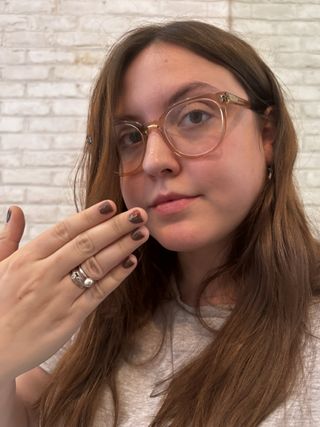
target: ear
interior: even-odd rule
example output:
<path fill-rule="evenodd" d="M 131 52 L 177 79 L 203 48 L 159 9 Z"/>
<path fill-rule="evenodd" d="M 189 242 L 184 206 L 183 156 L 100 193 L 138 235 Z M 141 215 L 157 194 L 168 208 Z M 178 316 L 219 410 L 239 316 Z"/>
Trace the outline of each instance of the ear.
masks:
<path fill-rule="evenodd" d="M 262 120 L 263 120 L 261 133 L 262 139 L 263 148 L 265 155 L 267 165 L 271 165 L 273 162 L 273 146 L 275 139 L 276 133 L 276 129 L 274 117 L 274 111 L 272 106 L 269 106 L 265 111 Z"/>

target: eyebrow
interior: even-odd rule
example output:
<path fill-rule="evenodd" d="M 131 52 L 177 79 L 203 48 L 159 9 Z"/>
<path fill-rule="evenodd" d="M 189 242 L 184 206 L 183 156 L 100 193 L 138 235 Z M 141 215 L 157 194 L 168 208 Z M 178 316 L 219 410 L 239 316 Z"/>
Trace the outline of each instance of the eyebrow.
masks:
<path fill-rule="evenodd" d="M 169 99 L 166 101 L 164 110 L 171 105 L 175 103 L 188 97 L 188 95 L 197 89 L 205 89 L 213 92 L 217 92 L 221 90 L 207 83 L 199 81 L 193 81 L 181 87 L 171 95 Z M 135 117 L 130 115 L 122 114 L 115 118 L 120 121 L 124 120 L 135 121 Z"/>
<path fill-rule="evenodd" d="M 204 82 L 194 81 L 183 86 L 176 91 L 169 99 L 167 105 L 168 106 L 177 102 L 185 98 L 188 94 L 196 89 L 206 89 L 214 92 L 219 91 L 219 89 L 209 84 Z"/>

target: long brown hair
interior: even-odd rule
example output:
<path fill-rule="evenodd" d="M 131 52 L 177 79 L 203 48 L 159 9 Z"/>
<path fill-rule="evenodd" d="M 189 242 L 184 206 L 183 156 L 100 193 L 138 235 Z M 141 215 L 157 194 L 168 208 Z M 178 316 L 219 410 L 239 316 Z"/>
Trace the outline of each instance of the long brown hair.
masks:
<path fill-rule="evenodd" d="M 293 167 L 297 151 L 297 138 L 281 90 L 273 73 L 250 46 L 236 36 L 210 25 L 195 21 L 184 21 L 142 27 L 126 34 L 111 50 L 94 88 L 89 113 L 87 130 L 94 143 L 85 145 L 81 169 L 84 192 L 84 205 L 88 206 L 102 199 L 110 198 L 116 201 L 119 211 L 125 210 L 119 186 L 117 157 L 111 143 L 112 121 L 124 72 L 132 60 L 151 43 L 163 42 L 176 44 L 228 69 L 244 87 L 255 110 L 261 112 L 272 105 L 274 126 L 276 131 L 273 155 L 273 177 L 268 180 L 247 217 L 237 229 L 227 262 L 217 271 L 213 272 L 203 285 L 226 273 L 231 274 L 237 284 L 239 291 L 234 309 L 212 343 L 191 363 L 173 377 L 152 426 L 172 425 L 176 427 L 213 425 L 220 427 L 256 426 L 286 399 L 299 379 L 298 373 L 302 368 L 302 354 L 308 335 L 310 305 L 319 292 L 319 245 L 311 232 L 293 181 Z M 170 297 L 169 278 L 177 269 L 176 255 L 162 247 L 152 238 L 138 251 L 139 263 L 133 274 L 111 294 L 83 324 L 76 340 L 59 363 L 50 386 L 43 396 L 40 405 L 42 426 L 55 427 L 59 421 L 66 427 L 90 427 L 104 390 L 108 386 L 113 396 L 116 426 L 119 404 L 115 376 L 118 362 L 126 353 L 130 340 L 137 329 L 147 322 L 162 302 Z"/>

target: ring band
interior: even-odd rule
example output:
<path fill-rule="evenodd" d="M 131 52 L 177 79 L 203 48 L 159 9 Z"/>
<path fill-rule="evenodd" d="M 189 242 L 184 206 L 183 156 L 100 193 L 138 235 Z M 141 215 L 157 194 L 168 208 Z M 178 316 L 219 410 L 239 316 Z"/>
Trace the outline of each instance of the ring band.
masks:
<path fill-rule="evenodd" d="M 87 276 L 83 269 L 79 266 L 77 267 L 71 271 L 70 275 L 72 282 L 76 285 L 81 289 L 88 289 L 93 286 L 96 282 L 97 281 Z"/>

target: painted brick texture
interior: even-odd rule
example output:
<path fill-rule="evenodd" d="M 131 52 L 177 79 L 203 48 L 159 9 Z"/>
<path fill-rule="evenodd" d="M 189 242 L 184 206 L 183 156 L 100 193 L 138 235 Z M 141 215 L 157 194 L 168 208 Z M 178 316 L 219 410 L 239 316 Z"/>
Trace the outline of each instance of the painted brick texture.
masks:
<path fill-rule="evenodd" d="M 107 48 L 125 31 L 137 25 L 173 19 L 193 18 L 203 20 L 234 31 L 253 44 L 275 72 L 285 89 L 300 140 L 300 153 L 297 165 L 297 178 L 302 191 L 304 201 L 310 215 L 319 226 L 320 190 L 320 152 L 319 129 L 320 105 L 320 0 L 133 0 L 76 0 L 0 0 L 0 216 L 4 219 L 8 204 L 19 204 L 26 212 L 27 224 L 24 242 L 74 210 L 71 187 L 73 169 L 83 142 L 90 88 L 104 57 Z"/>

